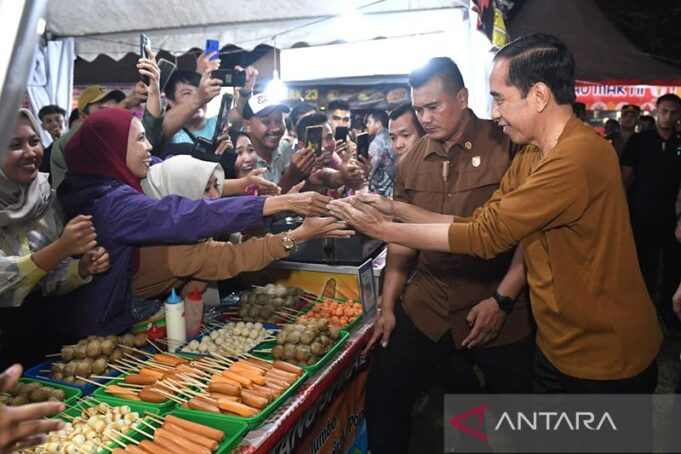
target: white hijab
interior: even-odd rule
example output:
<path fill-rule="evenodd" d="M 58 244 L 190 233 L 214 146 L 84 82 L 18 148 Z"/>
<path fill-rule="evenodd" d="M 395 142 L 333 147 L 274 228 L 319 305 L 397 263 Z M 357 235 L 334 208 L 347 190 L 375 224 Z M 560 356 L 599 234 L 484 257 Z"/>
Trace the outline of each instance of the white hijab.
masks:
<path fill-rule="evenodd" d="M 4 227 L 24 223 L 39 218 L 49 206 L 53 194 L 48 181 L 48 173 L 38 173 L 37 177 L 28 185 L 19 184 L 8 178 L 0 167 L 0 227 Z M 40 133 L 35 118 L 27 109 L 19 109 L 19 120 L 24 119 L 28 120 L 35 133 L 40 137 Z"/>
<path fill-rule="evenodd" d="M 216 177 L 220 193 L 225 179 L 224 172 L 220 164 L 198 160 L 188 155 L 177 155 L 150 167 L 147 177 L 140 182 L 146 196 L 159 199 L 169 195 L 179 195 L 191 199 L 200 199 L 204 197 L 205 188 L 212 175 Z"/>

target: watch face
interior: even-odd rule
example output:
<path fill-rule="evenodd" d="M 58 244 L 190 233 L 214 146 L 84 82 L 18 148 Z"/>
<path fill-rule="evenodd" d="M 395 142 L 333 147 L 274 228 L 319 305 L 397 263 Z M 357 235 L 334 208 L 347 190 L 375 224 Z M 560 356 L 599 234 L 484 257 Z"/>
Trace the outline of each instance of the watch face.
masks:
<path fill-rule="evenodd" d="M 287 250 L 291 250 L 295 245 L 295 244 L 288 234 L 286 234 L 282 237 L 282 241 L 283 247 Z"/>

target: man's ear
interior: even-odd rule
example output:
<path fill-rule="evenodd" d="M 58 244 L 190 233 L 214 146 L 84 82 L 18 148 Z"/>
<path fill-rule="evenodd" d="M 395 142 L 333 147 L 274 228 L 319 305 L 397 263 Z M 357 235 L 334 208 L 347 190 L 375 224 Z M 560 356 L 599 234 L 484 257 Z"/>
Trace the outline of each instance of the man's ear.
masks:
<path fill-rule="evenodd" d="M 530 90 L 529 96 L 531 96 L 533 101 L 535 105 L 536 112 L 540 113 L 544 111 L 553 95 L 550 89 L 546 84 L 542 82 L 537 82 Z"/>
<path fill-rule="evenodd" d="M 249 120 L 243 119 L 242 122 L 245 129 L 245 131 L 247 134 L 251 134 L 251 121 Z"/>
<path fill-rule="evenodd" d="M 461 104 L 462 108 L 464 109 L 468 108 L 468 91 L 466 87 L 463 87 L 457 94 L 457 98 Z"/>

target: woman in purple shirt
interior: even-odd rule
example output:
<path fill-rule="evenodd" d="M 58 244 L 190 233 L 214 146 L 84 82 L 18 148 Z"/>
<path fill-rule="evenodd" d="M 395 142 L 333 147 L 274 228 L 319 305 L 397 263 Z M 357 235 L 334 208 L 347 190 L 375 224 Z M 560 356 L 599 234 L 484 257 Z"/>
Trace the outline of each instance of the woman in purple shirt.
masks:
<path fill-rule="evenodd" d="M 138 247 L 144 245 L 193 243 L 209 237 L 265 226 L 265 217 L 280 211 L 294 211 L 305 216 L 325 212 L 328 198 L 312 193 L 265 198 L 261 197 L 237 197 L 214 200 L 191 200 L 178 196 L 170 196 L 157 200 L 144 195 L 139 181 L 146 176 L 151 162 L 151 146 L 147 140 L 141 122 L 128 111 L 120 109 L 106 109 L 90 115 L 66 146 L 64 155 L 69 170 L 58 194 L 68 218 L 81 214 L 92 215 L 98 242 L 110 252 L 111 270 L 94 278 L 91 284 L 71 293 L 67 302 L 52 309 L 55 329 L 64 334 L 77 336 L 117 334 L 129 328 L 133 322 L 131 280 L 139 265 Z"/>

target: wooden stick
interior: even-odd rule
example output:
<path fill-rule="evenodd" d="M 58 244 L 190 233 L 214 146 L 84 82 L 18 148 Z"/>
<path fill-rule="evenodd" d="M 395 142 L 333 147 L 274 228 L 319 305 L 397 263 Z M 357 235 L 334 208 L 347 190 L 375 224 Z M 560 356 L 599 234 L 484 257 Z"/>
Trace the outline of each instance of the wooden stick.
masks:
<path fill-rule="evenodd" d="M 61 412 L 60 417 L 63 417 L 70 421 L 73 421 L 78 418 L 74 417 L 73 417 L 69 415 L 64 414 L 66 413 L 62 413 Z M 46 417 L 45 417 L 45 419 L 50 419 Z"/>
<path fill-rule="evenodd" d="M 55 353 L 51 354 L 45 355 L 46 358 L 55 357 L 57 357 L 61 356 L 61 353 Z"/>
<path fill-rule="evenodd" d="M 213 357 L 205 357 L 198 360 L 198 361 L 202 362 L 219 367 L 225 367 L 225 365 L 221 362 L 212 358 Z"/>
<path fill-rule="evenodd" d="M 127 448 L 127 445 L 123 443 L 116 438 L 113 437 L 107 433 L 103 433 L 103 436 L 111 440 L 115 443 L 119 445 L 124 449 Z"/>
<path fill-rule="evenodd" d="M 145 419 L 140 419 L 139 422 L 155 431 L 158 428 L 154 426 L 145 421 L 143 420 Z M 157 423 L 159 422 L 155 421 L 153 422 L 157 422 Z"/>
<path fill-rule="evenodd" d="M 131 429 L 142 434 L 148 438 L 152 440 L 154 439 L 154 436 L 148 433 L 143 431 L 140 429 L 133 426 L 132 425 Z"/>
<path fill-rule="evenodd" d="M 142 385 L 130 384 L 126 383 L 122 383 L 117 386 L 133 388 L 143 388 L 146 386 Z"/>
<path fill-rule="evenodd" d="M 77 376 L 75 377 L 86 382 L 97 386 L 102 388 L 106 388 L 106 386 L 102 384 L 88 379 L 83 377 Z"/>
<path fill-rule="evenodd" d="M 176 392 L 182 394 L 186 396 L 193 397 L 200 393 L 196 391 L 190 390 L 191 389 L 178 388 L 169 383 L 160 383 L 158 384 Z"/>
<path fill-rule="evenodd" d="M 214 358 L 217 358 L 218 362 L 221 364 L 229 366 L 229 365 L 233 364 L 234 361 L 229 360 L 229 359 L 218 354 L 214 352 L 209 354 Z"/>
<path fill-rule="evenodd" d="M 124 374 L 128 374 L 130 371 L 119 368 L 116 366 L 110 363 L 107 363 L 107 365 L 115 370 Z M 117 377 L 111 377 L 114 378 L 119 378 Z"/>
<path fill-rule="evenodd" d="M 154 356 L 154 355 L 150 353 L 136 348 L 130 347 L 124 345 L 120 345 L 118 346 L 127 350 L 134 351 L 150 358 Z"/>
<path fill-rule="evenodd" d="M 154 342 L 147 338 L 146 340 L 148 344 L 149 344 L 161 353 L 166 353 L 158 347 Z"/>
<path fill-rule="evenodd" d="M 154 389 L 154 392 L 160 394 L 177 403 L 181 404 L 186 402 L 186 400 L 182 400 L 182 399 L 178 397 L 166 392 L 159 389 Z"/>
<path fill-rule="evenodd" d="M 198 386 L 200 387 L 205 385 L 203 383 L 199 381 L 194 379 L 194 378 L 187 374 L 182 374 L 182 373 L 177 375 L 188 383 L 194 386 Z"/>
<path fill-rule="evenodd" d="M 127 359 L 123 358 L 116 360 L 123 365 L 128 367 L 132 370 L 139 370 L 140 368 L 140 366 Z"/>
<path fill-rule="evenodd" d="M 124 380 L 124 377 L 116 377 L 106 376 L 94 375 L 90 375 L 91 378 L 99 379 L 114 380 Z"/>
<path fill-rule="evenodd" d="M 88 441 L 90 441 L 98 447 L 98 449 L 109 451 L 114 451 L 96 439 L 94 438 L 93 438 Z"/>
<path fill-rule="evenodd" d="M 133 444 L 138 445 L 140 444 L 140 442 L 129 437 L 121 432 L 114 429 L 110 429 L 112 433 L 113 433 L 123 438 L 128 441 L 132 442 Z"/>
<path fill-rule="evenodd" d="M 211 372 L 220 374 L 223 372 L 221 371 L 202 364 L 194 363 L 194 366 L 202 370 L 207 370 Z"/>
<path fill-rule="evenodd" d="M 162 417 L 156 414 L 145 410 L 144 412 L 147 417 L 152 420 L 156 422 L 161 424 L 165 423 L 165 418 Z"/>
<path fill-rule="evenodd" d="M 125 356 L 129 357 L 131 361 L 135 362 L 143 367 L 148 366 L 152 366 L 164 370 L 169 370 L 173 369 L 173 368 L 165 364 L 152 360 L 153 359 L 142 360 L 128 353 L 125 353 Z"/>

